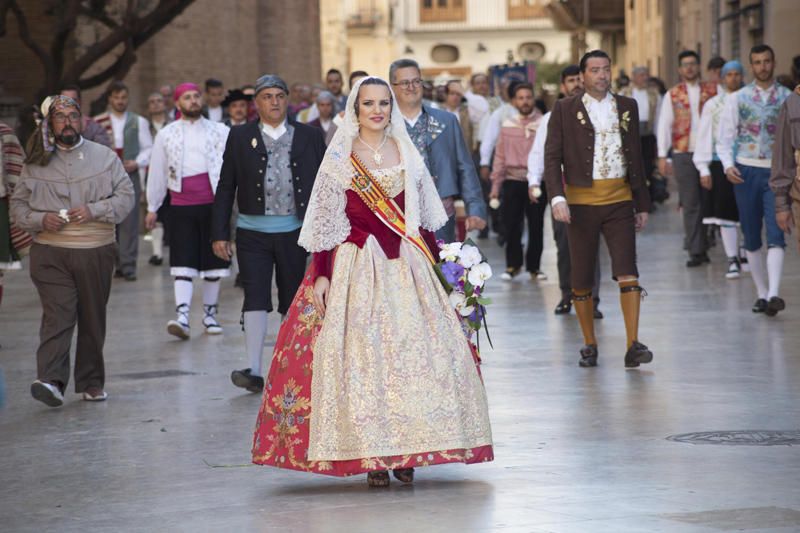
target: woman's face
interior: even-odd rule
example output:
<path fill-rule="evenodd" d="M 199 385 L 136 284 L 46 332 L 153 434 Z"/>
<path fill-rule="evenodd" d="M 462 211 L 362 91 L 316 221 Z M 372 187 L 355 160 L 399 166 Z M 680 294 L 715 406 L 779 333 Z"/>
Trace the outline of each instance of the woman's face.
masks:
<path fill-rule="evenodd" d="M 388 124 L 390 118 L 392 105 L 389 89 L 383 85 L 361 85 L 357 100 L 358 120 L 360 127 L 371 130 L 383 130 Z"/>

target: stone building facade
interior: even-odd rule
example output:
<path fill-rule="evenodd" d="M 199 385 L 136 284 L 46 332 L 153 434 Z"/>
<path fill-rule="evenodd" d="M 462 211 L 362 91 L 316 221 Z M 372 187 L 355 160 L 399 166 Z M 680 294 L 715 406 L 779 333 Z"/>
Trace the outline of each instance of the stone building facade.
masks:
<path fill-rule="evenodd" d="M 124 79 L 131 89 L 132 109 L 142 112 L 148 94 L 163 84 L 190 81 L 201 83 L 208 77 L 220 78 L 228 88 L 254 82 L 259 75 L 268 72 L 280 74 L 289 83 L 294 81 L 315 82 L 321 80 L 319 0 L 293 0 L 289 2 L 277 2 L 270 0 L 197 0 L 171 23 L 136 51 L 137 60 Z M 15 20 L 10 16 L 8 34 L 0 40 L 0 85 L 4 89 L 0 99 L 0 107 L 8 115 L 12 106 L 2 107 L 2 101 L 33 104 L 34 95 L 42 85 L 43 71 L 36 57 L 20 41 Z M 51 19 L 43 14 L 49 2 L 45 0 L 26 0 L 24 7 L 34 39 L 43 43 L 49 43 L 48 35 L 52 32 Z M 93 37 L 93 28 L 85 26 L 75 31 L 77 47 Z M 87 102 L 98 96 L 105 87 L 86 90 L 83 99 Z M 11 117 L 0 117 L 8 122 Z"/>
<path fill-rule="evenodd" d="M 677 82 L 677 54 L 684 49 L 699 51 L 703 63 L 717 54 L 728 59 L 739 59 L 744 65 L 748 65 L 748 52 L 754 44 L 768 43 L 776 52 L 776 74 L 789 73 L 792 57 L 800 53 L 800 38 L 797 33 L 797 22 L 800 18 L 800 3 L 796 0 L 638 0 L 626 3 L 626 35 L 627 47 L 626 68 L 642 65 L 648 66 L 653 74 L 660 76 L 670 85 Z"/>

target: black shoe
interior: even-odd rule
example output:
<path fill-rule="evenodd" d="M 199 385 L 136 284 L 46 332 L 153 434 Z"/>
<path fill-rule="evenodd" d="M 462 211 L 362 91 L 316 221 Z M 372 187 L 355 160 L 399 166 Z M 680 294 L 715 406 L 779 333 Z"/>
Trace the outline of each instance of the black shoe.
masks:
<path fill-rule="evenodd" d="M 653 360 L 653 354 L 644 344 L 634 341 L 630 348 L 627 351 L 625 357 L 625 368 L 634 368 L 639 366 L 640 364 L 649 363 Z"/>
<path fill-rule="evenodd" d="M 136 274 L 132 273 L 128 273 L 123 275 L 125 281 L 132 282 L 137 280 L 137 278 Z"/>
<path fill-rule="evenodd" d="M 597 306 L 595 306 L 593 310 L 593 317 L 595 320 L 599 320 L 604 318 L 604 316 Z"/>
<path fill-rule="evenodd" d="M 154 255 L 148 260 L 149 264 L 155 266 L 159 266 L 163 264 L 163 258 L 159 256 Z"/>
<path fill-rule="evenodd" d="M 597 367 L 598 350 L 596 345 L 585 345 L 580 351 L 581 358 L 579 362 L 579 366 L 584 368 L 593 367 Z"/>
<path fill-rule="evenodd" d="M 766 316 L 772 317 L 778 314 L 778 312 L 785 309 L 785 304 L 784 300 L 776 296 L 769 299 L 765 312 Z"/>
<path fill-rule="evenodd" d="M 558 304 L 554 311 L 555 315 L 562 315 L 569 314 L 571 310 L 572 306 L 571 300 L 568 298 L 563 298 Z"/>
<path fill-rule="evenodd" d="M 700 266 L 705 263 L 710 263 L 710 257 L 705 253 L 701 254 L 692 254 L 689 260 L 687 260 L 686 265 L 688 267 L 695 267 Z"/>
<path fill-rule="evenodd" d="M 251 374 L 251 368 L 240 370 L 236 370 L 231 373 L 231 380 L 234 385 L 238 387 L 243 388 L 250 392 L 259 393 L 263 391 L 264 385 L 264 379 L 259 376 L 255 376 Z"/>
<path fill-rule="evenodd" d="M 767 311 L 768 305 L 767 301 L 762 298 L 758 298 L 754 304 L 751 309 L 753 313 L 764 313 Z"/>
<path fill-rule="evenodd" d="M 116 270 L 114 274 L 114 278 L 124 278 L 125 276 L 126 275 L 122 272 L 118 270 Z"/>

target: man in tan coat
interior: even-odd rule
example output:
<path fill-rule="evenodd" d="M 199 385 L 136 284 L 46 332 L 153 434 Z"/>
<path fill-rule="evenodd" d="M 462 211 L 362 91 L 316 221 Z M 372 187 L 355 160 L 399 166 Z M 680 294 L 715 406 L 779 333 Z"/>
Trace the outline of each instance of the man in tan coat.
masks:
<path fill-rule="evenodd" d="M 106 400 L 103 350 L 106 325 L 106 309 L 115 262 L 115 225 L 129 214 L 135 203 L 133 185 L 117 155 L 110 148 L 81 138 L 82 120 L 79 104 L 68 97 L 60 95 L 48 98 L 42 106 L 43 121 L 28 144 L 28 156 L 10 202 L 11 213 L 19 227 L 35 235 L 30 254 L 30 274 L 39 294 L 43 310 L 37 354 L 37 379 L 31 386 L 32 397 L 52 407 L 60 406 L 70 375 L 70 352 L 72 336 L 76 325 L 78 329 L 75 368 L 75 390 L 86 401 Z"/>

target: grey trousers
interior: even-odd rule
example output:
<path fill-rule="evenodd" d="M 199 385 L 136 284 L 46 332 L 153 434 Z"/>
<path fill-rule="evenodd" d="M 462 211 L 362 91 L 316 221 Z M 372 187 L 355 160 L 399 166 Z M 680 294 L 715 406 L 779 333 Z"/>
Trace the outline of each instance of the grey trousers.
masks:
<path fill-rule="evenodd" d="M 30 276 L 39 294 L 43 311 L 40 329 L 40 344 L 37 350 L 37 379 L 60 384 L 64 390 L 70 378 L 70 351 L 73 333 L 76 325 L 78 329 L 75 362 L 75 391 L 81 393 L 92 387 L 103 388 L 105 376 L 103 352 L 106 330 L 106 307 L 111 287 L 115 256 L 115 244 L 89 249 L 71 249 L 33 243 L 30 254 Z"/>
<path fill-rule="evenodd" d="M 567 224 L 552 219 L 553 233 L 553 237 L 557 247 L 557 264 L 559 279 L 559 285 L 562 295 L 562 299 L 570 300 L 572 292 L 571 279 L 571 264 L 568 239 Z M 594 284 L 592 290 L 593 300 L 598 304 L 600 300 L 599 295 L 600 280 L 601 274 L 599 260 L 596 263 Z"/>
<path fill-rule="evenodd" d="M 134 186 L 135 202 L 134 208 L 123 221 L 117 224 L 118 257 L 116 263 L 116 269 L 124 275 L 135 275 L 136 271 L 139 242 L 139 224 L 140 214 L 139 203 L 142 191 L 140 179 L 131 177 Z"/>
<path fill-rule="evenodd" d="M 672 155 L 674 173 L 678 188 L 683 219 L 685 246 L 690 255 L 699 255 L 707 252 L 708 246 L 706 229 L 702 222 L 703 216 L 701 189 L 699 178 L 699 174 L 692 161 L 693 153 L 678 153 Z"/>

